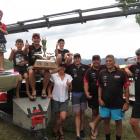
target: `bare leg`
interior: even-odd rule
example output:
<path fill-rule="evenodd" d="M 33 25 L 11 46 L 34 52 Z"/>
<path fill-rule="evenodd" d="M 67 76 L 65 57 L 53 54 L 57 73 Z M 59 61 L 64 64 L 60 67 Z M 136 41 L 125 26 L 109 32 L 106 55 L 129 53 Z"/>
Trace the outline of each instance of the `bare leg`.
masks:
<path fill-rule="evenodd" d="M 115 121 L 116 125 L 116 136 L 121 137 L 122 135 L 122 120 L 117 120 L 119 121 Z"/>
<path fill-rule="evenodd" d="M 19 80 L 17 84 L 16 91 L 16 98 L 19 98 L 20 97 L 19 93 L 20 85 L 22 80 L 22 76 L 20 74 L 19 76 Z"/>
<path fill-rule="evenodd" d="M 98 109 L 93 109 L 92 112 L 92 122 L 89 123 L 89 125 L 91 129 L 91 133 L 93 137 L 96 137 L 98 134 L 98 128 L 97 128 L 99 123 L 101 120 L 101 118 L 100 118 Z"/>
<path fill-rule="evenodd" d="M 80 130 L 84 130 L 85 117 L 84 111 L 81 111 L 81 116 L 80 117 L 81 119 Z"/>
<path fill-rule="evenodd" d="M 50 78 L 50 74 L 49 71 L 45 71 L 44 76 L 43 83 L 42 96 L 42 97 L 46 98 L 47 94 L 46 96 L 46 90 L 48 86 Z"/>
<path fill-rule="evenodd" d="M 131 117 L 130 122 L 131 126 L 135 135 L 137 138 L 137 140 L 140 140 L 140 128 L 139 123 L 140 125 L 140 119 L 132 118 Z"/>
<path fill-rule="evenodd" d="M 63 134 L 64 136 L 63 128 L 63 124 L 66 119 L 67 115 L 67 112 L 63 111 L 61 112 L 60 113 L 60 120 L 59 131 L 61 136 L 64 137 Z"/>
<path fill-rule="evenodd" d="M 63 124 L 67 116 L 67 112 L 63 111 L 56 114 L 56 123 L 54 125 L 54 129 L 53 129 L 55 134 L 57 134 L 58 130 L 60 134 L 61 135 L 65 134 L 63 132 Z"/>
<path fill-rule="evenodd" d="M 111 134 L 110 133 L 110 120 L 111 119 L 108 118 L 104 119 L 104 127 L 105 135 Z"/>
<path fill-rule="evenodd" d="M 4 55 L 1 51 L 0 54 L 0 70 L 2 70 L 3 72 L 4 68 Z"/>
<path fill-rule="evenodd" d="M 75 115 L 75 122 L 76 130 L 76 134 L 79 138 L 80 137 L 81 123 L 81 112 L 76 112 Z"/>
<path fill-rule="evenodd" d="M 26 74 L 25 72 L 23 76 L 26 82 L 25 85 L 26 83 L 26 93 L 28 97 L 30 97 L 29 84 L 29 80 L 27 72 Z"/>
<path fill-rule="evenodd" d="M 32 91 L 32 95 L 35 95 L 36 96 L 35 81 L 35 71 L 31 69 L 29 69 L 29 81 Z"/>

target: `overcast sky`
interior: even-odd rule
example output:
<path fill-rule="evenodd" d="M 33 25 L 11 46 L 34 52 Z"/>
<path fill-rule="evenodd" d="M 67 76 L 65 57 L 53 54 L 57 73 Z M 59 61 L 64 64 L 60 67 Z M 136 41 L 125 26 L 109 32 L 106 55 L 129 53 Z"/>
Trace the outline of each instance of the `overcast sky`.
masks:
<path fill-rule="evenodd" d="M 89 59 L 95 54 L 99 54 L 102 58 L 109 54 L 114 54 L 115 57 L 126 57 L 133 56 L 136 49 L 140 47 L 139 45 L 140 29 L 139 25 L 135 23 L 135 16 L 128 16 L 127 18 L 125 17 L 114 18 L 95 21 L 91 21 L 83 24 L 76 24 L 56 27 L 39 29 L 33 30 L 28 31 L 30 32 L 7 35 L 6 37 L 8 42 L 7 45 L 7 49 L 8 51 L 5 56 L 8 57 L 11 47 L 14 48 L 14 43 L 17 38 L 21 38 L 25 40 L 27 39 L 31 44 L 31 37 L 33 32 L 37 32 L 40 33 L 42 37 L 47 37 L 48 44 L 48 51 L 53 52 L 55 48 L 56 41 L 60 38 L 64 38 L 66 43 L 65 48 L 69 49 L 72 53 L 80 52 L 83 58 Z M 0 0 L 0 9 L 3 10 L 4 14 L 2 21 L 6 24 L 16 23 L 17 21 L 21 21 L 36 18 L 42 17 L 44 15 L 52 14 L 62 12 L 69 11 L 77 9 L 87 9 L 101 6 L 110 5 L 117 2 L 114 0 Z"/>

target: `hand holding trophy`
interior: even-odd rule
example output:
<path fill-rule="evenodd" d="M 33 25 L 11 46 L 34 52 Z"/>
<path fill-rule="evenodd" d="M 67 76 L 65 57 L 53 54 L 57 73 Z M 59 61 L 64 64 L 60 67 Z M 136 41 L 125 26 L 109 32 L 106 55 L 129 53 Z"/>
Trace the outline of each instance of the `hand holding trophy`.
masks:
<path fill-rule="evenodd" d="M 42 42 L 41 40 L 43 48 L 42 47 L 43 50 L 43 54 L 44 52 L 43 57 L 46 57 L 46 52 L 47 48 L 46 45 L 47 41 L 46 38 L 42 38 Z"/>

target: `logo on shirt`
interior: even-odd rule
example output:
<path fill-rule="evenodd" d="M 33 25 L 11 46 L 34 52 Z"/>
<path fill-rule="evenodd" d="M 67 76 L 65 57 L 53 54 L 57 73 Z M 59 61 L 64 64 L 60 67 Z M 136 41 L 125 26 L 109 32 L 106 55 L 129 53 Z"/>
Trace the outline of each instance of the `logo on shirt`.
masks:
<path fill-rule="evenodd" d="M 85 71 L 87 69 L 83 68 L 82 67 L 82 71 Z"/>
<path fill-rule="evenodd" d="M 74 67 L 73 72 L 74 77 L 77 77 L 77 71 Z"/>
<path fill-rule="evenodd" d="M 140 77 L 140 70 L 138 69 L 136 69 L 135 72 L 135 80 L 139 79 L 137 78 Z"/>
<path fill-rule="evenodd" d="M 105 88 L 107 85 L 107 78 L 109 78 L 105 75 L 104 77 L 103 75 L 103 84 Z"/>
<path fill-rule="evenodd" d="M 114 75 L 115 80 L 116 79 L 120 79 L 120 75 Z"/>

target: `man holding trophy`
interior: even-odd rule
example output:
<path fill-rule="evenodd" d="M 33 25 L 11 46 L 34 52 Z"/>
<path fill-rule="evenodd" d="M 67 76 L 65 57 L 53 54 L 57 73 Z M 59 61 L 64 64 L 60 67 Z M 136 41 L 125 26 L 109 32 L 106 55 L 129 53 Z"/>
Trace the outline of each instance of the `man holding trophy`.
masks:
<path fill-rule="evenodd" d="M 32 37 L 32 43 L 33 41 L 32 45 L 28 45 L 28 44 L 25 45 L 25 49 L 28 54 L 29 60 L 29 67 L 28 71 L 29 75 L 29 82 L 32 90 L 32 94 L 31 95 L 30 100 L 34 101 L 36 98 L 36 80 L 35 76 L 39 74 L 41 76 L 43 76 L 43 86 L 41 94 L 41 96 L 43 99 L 46 98 L 47 94 L 46 96 L 46 90 L 49 82 L 50 76 L 49 70 L 47 69 L 36 69 L 35 70 L 34 65 L 37 59 L 42 58 L 47 56 L 45 55 L 46 49 L 46 39 L 42 40 L 42 44 L 43 46 L 40 45 L 41 37 L 40 39 L 40 34 L 36 33 L 34 33 Z M 43 57 L 41 57 L 42 51 L 43 48 L 44 53 Z"/>

